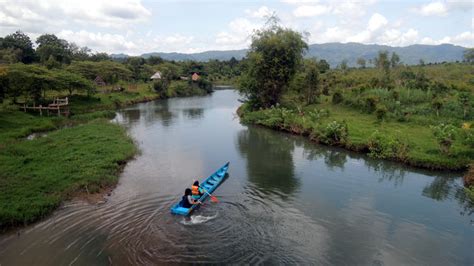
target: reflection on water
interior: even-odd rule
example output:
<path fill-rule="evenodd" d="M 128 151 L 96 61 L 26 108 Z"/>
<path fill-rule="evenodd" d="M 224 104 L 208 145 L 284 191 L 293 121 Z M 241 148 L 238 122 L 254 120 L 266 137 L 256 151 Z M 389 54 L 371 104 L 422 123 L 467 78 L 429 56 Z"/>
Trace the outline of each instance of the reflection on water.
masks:
<path fill-rule="evenodd" d="M 104 205 L 90 205 L 80 202 L 68 202 L 50 217 L 32 226 L 0 236 L 0 265 L 102 265 L 107 264 L 136 265 L 194 263 L 238 264 L 395 265 L 474 265 L 473 203 L 465 194 L 458 174 L 420 170 L 331 147 L 317 145 L 303 138 L 258 127 L 241 125 L 235 117 L 239 95 L 232 90 L 224 90 L 205 97 L 191 97 L 138 104 L 120 111 L 114 121 L 125 126 L 140 148 L 140 154 L 126 165 L 118 185 Z M 188 218 L 171 215 L 169 209 L 196 177 L 205 177 L 226 161 L 230 161 L 229 177 L 214 193 L 219 199 L 219 203 L 208 202 Z"/>
<path fill-rule="evenodd" d="M 203 108 L 191 108 L 187 109 L 183 109 L 183 113 L 187 118 L 192 119 L 202 119 L 204 112 Z"/>
<path fill-rule="evenodd" d="M 294 167 L 292 153 L 294 146 L 291 142 L 283 140 L 281 135 L 276 134 L 269 130 L 252 127 L 238 132 L 238 146 L 239 150 L 245 158 L 247 162 L 248 179 L 264 191 L 277 189 L 284 195 L 289 195 L 295 191 L 299 185 L 294 173 Z"/>

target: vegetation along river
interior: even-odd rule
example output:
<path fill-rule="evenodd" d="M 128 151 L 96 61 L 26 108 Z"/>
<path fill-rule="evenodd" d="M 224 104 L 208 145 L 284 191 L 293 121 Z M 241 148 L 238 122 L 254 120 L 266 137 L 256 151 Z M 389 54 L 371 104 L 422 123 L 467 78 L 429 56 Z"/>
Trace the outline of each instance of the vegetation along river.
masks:
<path fill-rule="evenodd" d="M 0 265 L 64 265 L 145 264 L 179 262 L 239 263 L 301 263 L 359 265 L 383 264 L 388 265 L 474 265 L 474 223 L 473 206 L 466 198 L 462 189 L 460 174 L 420 170 L 389 162 L 372 159 L 366 156 L 312 143 L 303 138 L 258 127 L 241 125 L 234 112 L 240 104 L 238 92 L 223 89 L 209 96 L 173 99 L 144 103 L 119 111 L 115 121 L 126 126 L 142 152 L 124 168 L 118 185 L 105 203 L 96 205 L 79 202 L 71 202 L 64 205 L 50 217 L 32 226 L 0 236 Z M 169 210 L 195 178 L 205 177 L 230 160 L 229 178 L 215 191 L 220 203 L 207 203 L 189 219 L 171 214 Z"/>

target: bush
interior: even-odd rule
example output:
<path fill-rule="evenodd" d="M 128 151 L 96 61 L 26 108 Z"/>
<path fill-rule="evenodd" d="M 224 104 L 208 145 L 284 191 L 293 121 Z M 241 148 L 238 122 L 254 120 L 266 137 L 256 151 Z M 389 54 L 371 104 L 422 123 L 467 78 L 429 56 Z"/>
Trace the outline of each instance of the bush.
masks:
<path fill-rule="evenodd" d="M 162 81 L 154 81 L 153 84 L 153 90 L 161 95 L 161 94 L 165 94 L 167 88 L 166 87 Z"/>
<path fill-rule="evenodd" d="M 449 124 L 438 124 L 440 125 L 430 127 L 433 129 L 433 133 L 437 140 L 440 146 L 440 148 L 443 153 L 448 154 L 451 146 L 455 139 L 456 128 L 453 126 Z"/>
<path fill-rule="evenodd" d="M 380 104 L 378 105 L 377 106 L 377 107 L 375 111 L 376 116 L 379 121 L 381 121 L 385 118 L 388 111 L 388 109 L 384 106 L 386 105 Z"/>
<path fill-rule="evenodd" d="M 379 97 L 371 95 L 369 95 L 365 100 L 365 105 L 367 112 L 371 113 L 375 111 L 378 103 L 379 101 Z"/>
<path fill-rule="evenodd" d="M 462 134 L 461 132 L 462 140 L 463 144 L 464 144 L 472 148 L 474 148 L 474 131 L 469 123 L 464 123 L 462 127 Z"/>
<path fill-rule="evenodd" d="M 326 143 L 327 144 L 345 144 L 348 138 L 348 129 L 347 124 L 345 121 L 341 122 L 335 121 L 331 121 L 333 122 L 328 123 L 324 129 L 322 130 L 322 134 L 321 138 L 322 142 Z"/>
<path fill-rule="evenodd" d="M 406 161 L 409 149 L 409 145 L 403 141 L 399 138 L 395 138 L 389 135 L 383 134 L 377 130 L 370 136 L 368 144 L 369 151 L 369 156 L 376 158 L 383 159 L 395 159 L 401 161 Z"/>
<path fill-rule="evenodd" d="M 337 91 L 333 94 L 332 101 L 332 103 L 335 104 L 340 104 L 343 100 L 343 96 L 341 92 Z"/>

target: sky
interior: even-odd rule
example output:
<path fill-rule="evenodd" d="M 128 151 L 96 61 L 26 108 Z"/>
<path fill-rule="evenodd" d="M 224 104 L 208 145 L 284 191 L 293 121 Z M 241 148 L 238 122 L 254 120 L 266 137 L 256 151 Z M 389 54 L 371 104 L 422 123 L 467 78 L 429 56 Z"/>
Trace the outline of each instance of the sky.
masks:
<path fill-rule="evenodd" d="M 247 48 L 250 43 L 252 33 L 263 26 L 269 15 L 276 14 L 280 20 L 281 25 L 303 33 L 308 43 L 346 42 L 357 42 L 367 44 L 380 44 L 394 46 L 406 46 L 414 44 L 437 44 L 448 43 L 468 47 L 474 47 L 474 2 L 469 0 L 430 1 L 334 0 L 274 0 L 270 1 L 232 0 L 157 0 L 0 0 L 0 37 L 20 30 L 29 35 L 33 41 L 42 34 L 50 33 L 81 46 L 87 46 L 94 52 L 121 53 L 136 55 L 151 52 L 176 52 L 191 53 L 212 50 L 229 50 Z"/>

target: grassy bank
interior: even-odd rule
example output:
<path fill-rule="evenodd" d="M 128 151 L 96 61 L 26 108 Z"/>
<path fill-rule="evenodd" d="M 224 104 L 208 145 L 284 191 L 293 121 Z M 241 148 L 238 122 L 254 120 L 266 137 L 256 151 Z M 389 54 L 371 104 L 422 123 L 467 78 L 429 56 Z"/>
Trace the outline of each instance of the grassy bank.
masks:
<path fill-rule="evenodd" d="M 127 135 L 124 129 L 105 120 L 95 120 L 88 123 L 71 128 L 67 128 L 51 132 L 47 136 L 34 139 L 7 143 L 0 149 L 0 212 L 0 227 L 24 224 L 34 221 L 48 214 L 64 200 L 79 191 L 96 192 L 101 188 L 115 184 L 121 164 L 134 155 L 136 149 L 132 141 Z"/>
<path fill-rule="evenodd" d="M 283 108 L 274 108 L 252 111 L 244 104 L 238 111 L 242 122 L 260 125 L 297 134 L 305 135 L 317 142 L 330 145 L 336 145 L 351 150 L 367 153 L 376 158 L 400 161 L 414 166 L 432 169 L 447 170 L 465 169 L 470 161 L 474 159 L 474 151 L 464 144 L 457 138 L 451 147 L 449 154 L 445 154 L 441 151 L 430 127 L 413 122 L 381 121 L 373 115 L 361 112 L 345 106 L 331 104 L 323 98 L 320 104 L 307 106 L 299 111 Z"/>

